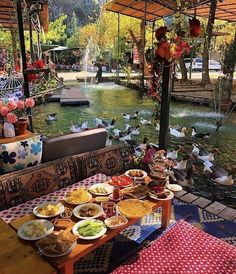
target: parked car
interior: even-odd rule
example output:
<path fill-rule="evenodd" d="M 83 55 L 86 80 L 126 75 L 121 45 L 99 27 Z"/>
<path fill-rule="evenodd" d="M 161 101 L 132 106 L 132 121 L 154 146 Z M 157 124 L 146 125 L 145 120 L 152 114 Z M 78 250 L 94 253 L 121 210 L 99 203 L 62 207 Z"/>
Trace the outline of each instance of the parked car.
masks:
<path fill-rule="evenodd" d="M 192 71 L 202 71 L 202 69 L 203 59 L 201 58 L 193 58 L 192 67 Z M 209 60 L 209 70 L 211 70 L 220 71 L 221 69 L 221 64 L 217 61 L 213 60 Z M 184 59 L 187 70 L 189 70 L 190 66 L 191 58 L 186 58 Z"/>

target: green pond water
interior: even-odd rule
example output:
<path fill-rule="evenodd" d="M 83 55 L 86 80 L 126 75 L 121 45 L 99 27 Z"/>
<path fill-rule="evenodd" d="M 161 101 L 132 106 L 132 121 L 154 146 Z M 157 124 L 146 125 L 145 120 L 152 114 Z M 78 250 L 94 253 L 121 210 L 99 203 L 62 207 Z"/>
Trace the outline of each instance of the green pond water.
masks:
<path fill-rule="evenodd" d="M 33 117 L 35 131 L 39 132 L 47 136 L 57 136 L 68 132 L 72 121 L 76 123 L 89 122 L 89 127 L 95 127 L 95 117 L 109 121 L 113 118 L 117 119 L 115 128 L 123 129 L 127 121 L 122 117 L 122 113 L 134 113 L 137 109 L 143 119 L 153 119 L 152 117 L 154 102 L 149 99 L 145 96 L 143 96 L 137 91 L 118 86 L 111 83 L 105 83 L 103 84 L 85 87 L 83 89 L 90 102 L 90 106 L 79 106 L 81 107 L 65 106 L 61 107 L 59 103 L 48 103 L 37 106 L 34 110 Z M 219 115 L 214 112 L 214 110 L 208 107 L 185 103 L 172 102 L 170 113 L 170 124 L 188 127 L 195 126 L 198 132 L 212 132 L 210 139 L 198 139 L 197 142 L 204 148 L 209 151 L 216 146 L 221 151 L 221 155 L 217 155 L 216 162 L 228 169 L 236 165 L 236 112 L 232 113 L 229 118 L 219 132 L 215 132 L 215 127 L 216 120 Z M 196 179 L 196 184 L 189 190 L 202 196 L 230 204 L 236 204 L 236 189 L 235 185 L 230 187 L 216 186 L 210 182 L 201 178 L 201 180 Z M 158 133 L 155 129 L 154 125 L 149 126 L 140 124 L 138 120 L 129 121 L 130 126 L 140 125 L 140 135 L 132 138 L 140 143 L 146 135 L 151 143 L 158 143 Z M 169 137 L 169 144 L 171 148 L 178 144 L 184 144 L 186 151 L 191 151 L 191 144 L 196 141 L 191 137 L 190 132 L 186 138 L 177 138 Z M 45 114 L 56 112 L 58 120 L 54 123 L 50 124 L 45 121 Z M 78 82 L 71 82 L 67 86 L 78 86 Z"/>

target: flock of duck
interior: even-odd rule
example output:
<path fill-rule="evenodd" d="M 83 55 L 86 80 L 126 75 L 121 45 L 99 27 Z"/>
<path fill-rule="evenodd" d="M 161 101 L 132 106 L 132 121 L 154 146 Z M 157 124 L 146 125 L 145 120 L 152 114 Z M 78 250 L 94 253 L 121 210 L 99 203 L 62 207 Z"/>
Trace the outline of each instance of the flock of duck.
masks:
<path fill-rule="evenodd" d="M 174 150 L 167 151 L 166 156 L 169 159 L 173 162 L 171 169 L 168 171 L 171 183 L 177 183 L 182 186 L 187 187 L 194 184 L 193 174 L 198 174 L 199 171 L 208 179 L 217 184 L 229 186 L 234 184 L 233 174 L 229 174 L 226 170 L 214 163 L 215 157 L 221 152 L 216 148 L 209 152 L 208 152 L 201 148 L 196 142 L 197 138 L 209 138 L 211 133 L 209 132 L 201 133 L 197 132 L 195 127 L 191 127 L 191 135 L 194 140 L 191 151 L 186 151 L 185 156 L 179 160 L 179 152 L 185 151 L 184 146 L 177 146 Z M 158 145 L 149 142 L 147 137 L 143 138 L 143 143 L 139 144 L 131 138 L 140 134 L 140 125 L 133 126 L 129 125 L 128 121 L 133 120 L 140 121 L 141 124 L 149 126 L 152 125 L 152 121 L 139 117 L 139 112 L 137 111 L 133 114 L 122 113 L 122 117 L 126 121 L 124 129 L 115 128 L 116 123 L 116 119 L 113 119 L 109 122 L 99 118 L 95 118 L 95 126 L 98 128 L 106 128 L 110 134 L 106 142 L 106 146 L 111 146 L 114 141 L 123 141 L 128 143 L 133 148 L 135 156 L 138 158 L 143 156 L 150 148 L 154 149 L 158 149 Z M 186 127 L 181 127 L 178 126 L 169 128 L 170 135 L 176 138 L 183 138 L 187 136 L 188 131 Z M 81 132 L 89 128 L 88 121 L 80 124 L 76 124 L 72 123 L 69 130 L 74 133 Z M 52 122 L 57 119 L 56 114 L 47 114 L 46 119 L 48 122 Z M 159 131 L 160 127 L 159 123 L 154 123 L 155 130 Z M 197 165 L 199 169 L 195 169 Z"/>

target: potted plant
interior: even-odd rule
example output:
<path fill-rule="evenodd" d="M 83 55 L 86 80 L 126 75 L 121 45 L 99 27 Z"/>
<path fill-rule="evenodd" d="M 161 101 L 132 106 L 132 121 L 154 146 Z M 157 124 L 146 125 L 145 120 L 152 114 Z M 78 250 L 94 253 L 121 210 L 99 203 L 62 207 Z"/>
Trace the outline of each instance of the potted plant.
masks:
<path fill-rule="evenodd" d="M 0 113 L 4 118 L 5 125 L 4 130 L 4 136 L 6 137 L 14 137 L 14 132 L 13 134 L 11 123 L 15 127 L 17 134 L 20 135 L 25 134 L 28 124 L 28 117 L 29 109 L 33 107 L 34 107 L 35 103 L 34 99 L 30 98 L 28 98 L 24 100 L 13 100 L 11 99 L 3 101 L 4 100 L 0 100 Z M 11 131 L 10 136 L 7 132 L 9 128 Z"/>

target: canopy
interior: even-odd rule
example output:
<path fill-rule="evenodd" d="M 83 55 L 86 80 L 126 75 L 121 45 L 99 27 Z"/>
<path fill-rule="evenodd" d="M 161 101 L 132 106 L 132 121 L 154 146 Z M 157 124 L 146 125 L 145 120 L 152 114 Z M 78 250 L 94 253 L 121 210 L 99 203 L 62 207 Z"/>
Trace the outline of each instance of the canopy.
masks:
<path fill-rule="evenodd" d="M 26 1 L 22 1 L 22 7 L 24 24 L 24 28 L 27 29 L 29 25 L 28 20 L 28 13 L 30 6 L 32 10 L 33 5 L 35 5 L 34 8 L 35 12 L 38 12 L 39 14 L 41 24 L 44 29 L 45 32 L 48 31 L 49 20 L 48 11 L 48 0 L 24 0 Z M 0 28 L 13 29 L 14 29 L 18 28 L 17 21 L 17 17 L 15 5 L 15 0 L 0 0 Z"/>
<path fill-rule="evenodd" d="M 141 19 L 145 18 L 145 1 L 146 3 L 146 20 L 150 21 L 168 16 L 174 14 L 177 10 L 176 0 L 139 0 L 113 0 L 106 5 L 106 9 L 113 12 Z M 218 2 L 216 14 L 216 19 L 225 20 L 232 22 L 236 22 L 236 0 L 219 0 Z M 187 7 L 187 14 L 191 15 L 195 14 L 196 10 L 196 15 L 208 18 L 209 14 L 209 9 L 211 0 L 186 0 L 186 7 L 181 11 L 186 14 L 186 10 Z"/>
<path fill-rule="evenodd" d="M 170 1 L 162 0 L 145 0 L 147 1 L 141 0 L 114 0 L 112 1 L 106 5 L 106 10 L 110 11 L 133 17 L 141 19 L 145 17 L 145 1 L 146 3 L 146 19 L 147 21 L 151 21 L 160 18 L 166 17 L 175 13 L 177 10 L 176 0 L 168 0 Z M 192 8 L 207 2 L 209 2 L 209 0 L 192 0 L 190 1 L 186 1 L 187 6 L 188 8 Z"/>

